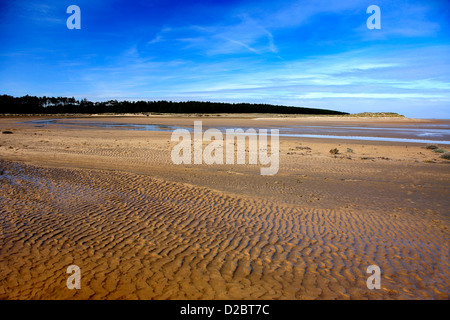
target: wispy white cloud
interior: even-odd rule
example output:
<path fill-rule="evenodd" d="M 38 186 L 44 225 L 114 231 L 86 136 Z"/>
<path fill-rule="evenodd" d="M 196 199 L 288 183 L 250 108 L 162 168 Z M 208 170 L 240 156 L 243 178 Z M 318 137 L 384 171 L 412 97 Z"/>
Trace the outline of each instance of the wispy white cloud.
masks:
<path fill-rule="evenodd" d="M 192 18 L 189 13 L 177 12 L 183 19 L 179 21 L 162 18 L 152 25 L 153 20 L 137 23 L 133 20 L 118 23 L 123 29 L 93 28 L 95 20 L 79 33 L 70 33 L 70 39 L 63 37 L 68 33 L 63 24 L 67 16 L 60 7 L 48 1 L 28 8 L 23 0 L 18 2 L 24 11 L 16 10 L 13 14 L 29 18 L 26 26 L 18 25 L 25 43 L 34 39 L 29 34 L 30 26 L 55 25 L 45 19 L 60 19 L 62 26 L 42 35 L 49 45 L 44 48 L 39 41 L 33 42 L 33 46 L 14 43 L 14 37 L 7 38 L 14 46 L 14 50 L 0 49 L 0 87 L 12 93 L 22 88 L 41 89 L 48 94 L 50 90 L 78 93 L 92 99 L 189 99 L 238 102 L 256 102 L 340 109 L 347 111 L 373 111 L 381 108 L 405 110 L 427 106 L 443 110 L 450 105 L 450 46 L 447 38 L 442 36 L 442 21 L 437 19 L 435 3 L 400 0 L 395 2 L 382 0 L 378 1 L 382 14 L 382 29 L 370 31 L 365 27 L 367 0 L 343 1 L 315 0 L 317 1 L 243 2 L 227 6 L 226 12 L 217 11 L 217 17 L 204 18 L 200 12 Z M 94 12 L 102 12 L 109 8 L 104 4 Z M 111 17 L 126 17 L 113 10 Z M 87 0 L 83 0 L 82 13 L 88 4 Z M 128 8 L 127 14 L 138 13 Z M 51 33 L 63 30 L 52 38 Z"/>
<path fill-rule="evenodd" d="M 232 23 L 209 25 L 205 26 L 197 25 L 191 25 L 175 28 L 162 28 L 148 44 L 153 44 L 163 42 L 178 42 L 185 48 L 196 49 L 208 55 L 234 54 L 245 53 L 261 54 L 268 53 L 277 53 L 278 51 L 273 34 L 257 21 L 245 15 L 239 15 L 236 22 L 234 18 Z"/>

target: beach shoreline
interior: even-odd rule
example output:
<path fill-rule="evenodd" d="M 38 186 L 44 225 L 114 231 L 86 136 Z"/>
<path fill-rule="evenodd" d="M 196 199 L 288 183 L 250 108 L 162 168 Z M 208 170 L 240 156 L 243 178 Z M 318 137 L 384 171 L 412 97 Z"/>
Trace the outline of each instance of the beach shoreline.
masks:
<path fill-rule="evenodd" d="M 258 165 L 176 165 L 171 162 L 170 151 L 176 142 L 171 141 L 171 131 L 138 131 L 57 125 L 37 126 L 29 121 L 36 119 L 54 119 L 54 116 L 34 117 L 0 117 L 0 128 L 13 134 L 0 134 L 1 202 L 0 299 L 448 299 L 450 295 L 448 188 L 450 161 L 443 159 L 420 143 L 365 141 L 280 137 L 280 169 L 275 176 L 260 176 Z M 333 123 L 363 126 L 367 125 L 440 124 L 446 121 L 413 119 L 355 119 L 331 117 L 285 118 L 248 117 L 92 116 L 81 119 L 77 116 L 71 120 L 166 125 L 191 127 L 197 119 L 207 128 L 227 126 L 275 128 L 293 124 L 327 125 Z M 65 269 L 72 264 L 80 265 L 82 275 L 82 290 L 67 290 Z M 383 273 L 381 290 L 371 290 L 366 287 L 366 268 L 373 264 L 379 265 Z M 340 149 L 335 156 L 328 151 L 334 148 Z"/>

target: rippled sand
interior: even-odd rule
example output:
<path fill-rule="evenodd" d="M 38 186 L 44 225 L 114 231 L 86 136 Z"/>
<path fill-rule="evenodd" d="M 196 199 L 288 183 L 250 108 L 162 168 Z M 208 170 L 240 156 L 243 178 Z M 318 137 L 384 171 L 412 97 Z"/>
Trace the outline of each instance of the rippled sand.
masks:
<path fill-rule="evenodd" d="M 281 139 L 280 170 L 276 176 L 259 176 L 259 166 L 194 166 L 175 166 L 170 162 L 170 133 L 111 130 L 81 130 L 20 124 L 14 119 L 0 119 L 1 129 L 12 129 L 14 134 L 0 136 L 0 243 L 0 298 L 5 299 L 448 299 L 450 295 L 449 228 L 449 163 L 421 146 L 383 143 Z M 366 268 L 374 263 L 382 269 L 381 290 L 368 290 Z M 81 290 L 68 290 L 66 268 L 73 263 L 81 268 Z M 335 158 L 327 151 L 336 146 L 343 152 Z M 159 122 L 194 121 L 190 119 L 164 119 Z M 346 148 L 352 148 L 354 153 L 345 153 Z M 296 148 L 307 145 L 312 150 Z"/>

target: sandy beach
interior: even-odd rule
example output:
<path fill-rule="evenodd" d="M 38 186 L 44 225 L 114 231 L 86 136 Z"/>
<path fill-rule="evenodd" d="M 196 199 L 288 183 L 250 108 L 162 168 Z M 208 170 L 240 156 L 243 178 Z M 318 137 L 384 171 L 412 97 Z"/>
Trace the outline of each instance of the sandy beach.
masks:
<path fill-rule="evenodd" d="M 431 120 L 395 118 L 377 119 L 334 117 L 276 118 L 228 115 L 219 117 L 133 116 L 72 118 L 72 125 L 45 125 L 28 122 L 46 117 L 0 117 L 0 243 L 0 299 L 450 299 L 449 197 L 450 161 L 443 159 L 420 143 L 288 137 L 280 137 L 279 172 L 272 176 L 261 176 L 258 165 L 174 165 L 171 160 L 171 150 L 176 143 L 171 140 L 171 131 L 145 131 L 81 126 L 76 124 L 91 121 L 107 123 L 151 124 L 192 127 L 195 120 L 202 121 L 205 128 L 217 128 L 225 126 L 281 128 L 287 125 L 320 125 L 345 124 L 364 127 L 375 123 L 380 126 L 439 123 Z M 81 290 L 70 290 L 66 287 L 67 267 L 74 264 L 81 268 Z M 381 289 L 367 289 L 368 265 L 378 265 L 381 270 Z M 335 156 L 328 151 L 334 148 L 340 150 Z M 450 145 L 441 145 L 443 149 L 450 150 Z"/>

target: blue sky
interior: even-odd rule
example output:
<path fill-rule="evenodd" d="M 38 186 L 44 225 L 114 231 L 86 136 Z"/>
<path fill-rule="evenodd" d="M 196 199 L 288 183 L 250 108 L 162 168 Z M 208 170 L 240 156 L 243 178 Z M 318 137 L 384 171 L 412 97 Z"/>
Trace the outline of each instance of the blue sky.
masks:
<path fill-rule="evenodd" d="M 450 118 L 450 4 L 446 1 L 322 1 L 173 1 L 169 0 L 145 1 L 20 1 L 0 1 L 0 94 L 50 96 L 72 96 L 96 101 L 113 99 L 124 100 L 163 100 L 182 101 L 189 100 L 264 103 L 332 109 L 353 113 L 368 111 L 391 111 L 417 118 Z M 70 30 L 66 27 L 67 7 L 74 4 L 81 8 L 81 30 Z M 381 10 L 381 29 L 368 30 L 366 22 L 370 15 L 366 11 L 370 5 L 378 5 Z"/>

